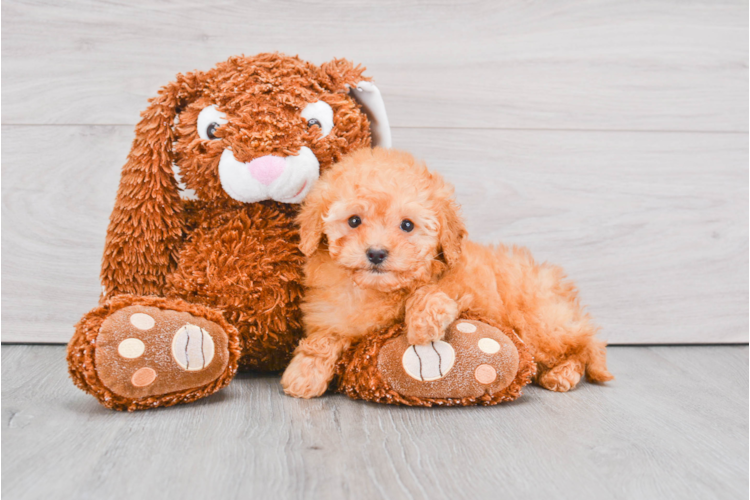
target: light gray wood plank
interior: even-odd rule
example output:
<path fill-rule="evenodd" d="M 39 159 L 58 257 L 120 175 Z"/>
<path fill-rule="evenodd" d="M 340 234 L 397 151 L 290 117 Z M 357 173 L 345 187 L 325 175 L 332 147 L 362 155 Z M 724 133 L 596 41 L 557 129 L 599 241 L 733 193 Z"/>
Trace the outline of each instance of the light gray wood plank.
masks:
<path fill-rule="evenodd" d="M 539 260 L 560 263 L 577 282 L 595 320 L 604 327 L 601 336 L 613 343 L 713 343 L 748 341 L 748 143 L 746 134 L 643 133 L 400 129 L 394 132 L 395 146 L 412 151 L 455 184 L 472 239 L 529 246 Z M 129 126 L 5 126 L 2 171 L 3 215 L 2 340 L 6 342 L 67 342 L 80 315 L 96 305 L 99 293 L 99 267 L 108 217 L 114 202 L 120 167 L 126 156 L 133 134 Z"/>
<path fill-rule="evenodd" d="M 131 127 L 81 126 L 77 127 L 3 127 L 2 175 L 5 181 L 2 188 L 2 245 L 5 251 L 3 259 L 3 315 L 8 321 L 3 329 L 3 341 L 67 342 L 73 332 L 72 326 L 83 314 L 97 304 L 100 288 L 98 277 L 109 215 L 114 205 L 120 170 L 129 150 L 133 133 Z"/>
<path fill-rule="evenodd" d="M 748 140 L 745 134 L 693 134 L 651 133 L 398 130 L 394 136 L 395 146 L 411 151 L 454 183 L 472 238 L 487 243 L 499 242 L 529 247 L 538 260 L 560 264 L 579 285 L 584 302 L 603 329 L 601 336 L 613 343 L 715 343 L 748 341 Z"/>
<path fill-rule="evenodd" d="M 392 123 L 398 126 L 521 128 L 748 131 L 748 3 L 744 1 L 679 1 L 625 2 L 570 0 L 563 2 L 540 2 L 479 0 L 469 3 L 310 1 L 251 2 L 234 0 L 213 3 L 170 1 L 121 1 L 72 0 L 67 2 L 7 0 L 2 3 L 3 124 L 134 124 L 149 97 L 179 72 L 208 68 L 231 55 L 279 50 L 318 63 L 342 56 L 367 65 L 384 93 Z"/>
<path fill-rule="evenodd" d="M 3 497 L 10 499 L 43 498 L 151 498 L 158 490 L 160 498 L 361 498 L 418 499 L 491 498 L 638 499 L 747 498 L 748 464 L 748 350 L 747 346 L 702 347 L 610 347 L 610 366 L 617 379 L 605 386 L 584 385 L 564 395 L 531 386 L 517 402 L 486 408 L 425 409 L 374 405 L 331 394 L 308 402 L 283 396 L 276 376 L 239 376 L 226 390 L 192 405 L 131 414 L 108 411 L 76 388 L 66 377 L 63 346 L 2 346 Z"/>

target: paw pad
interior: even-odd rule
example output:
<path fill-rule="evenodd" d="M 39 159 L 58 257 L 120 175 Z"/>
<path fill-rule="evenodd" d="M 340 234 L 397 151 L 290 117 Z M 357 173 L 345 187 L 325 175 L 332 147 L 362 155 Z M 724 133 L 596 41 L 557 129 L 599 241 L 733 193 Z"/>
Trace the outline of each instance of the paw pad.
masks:
<path fill-rule="evenodd" d="M 173 339 L 172 346 L 172 355 L 179 366 L 183 369 L 189 371 L 197 371 L 202 370 L 213 361 L 214 351 L 214 345 L 212 337 L 203 329 L 194 325 L 185 325 L 178 330 Z"/>
<path fill-rule="evenodd" d="M 485 337 L 480 339 L 477 344 L 481 351 L 487 354 L 492 354 L 497 353 L 500 349 L 500 344 L 496 340 L 489 338 Z"/>
<path fill-rule="evenodd" d="M 152 368 L 144 367 L 136 371 L 131 378 L 131 383 L 136 387 L 144 387 L 149 385 L 153 383 L 156 378 L 156 372 Z"/>
<path fill-rule="evenodd" d="M 140 339 L 134 338 L 129 338 L 122 341 L 118 346 L 118 354 L 124 358 L 133 359 L 140 357 L 144 353 L 145 349 L 145 345 Z"/>
<path fill-rule="evenodd" d="M 453 366 L 455 361 L 455 350 L 446 342 L 438 341 L 423 345 L 413 345 L 405 351 L 402 360 L 403 367 L 407 374 L 413 378 L 420 381 L 430 381 L 437 380 L 447 375 Z"/>
<path fill-rule="evenodd" d="M 497 372 L 493 366 L 486 364 L 480 364 L 476 369 L 474 374 L 475 378 L 479 383 L 483 384 L 488 385 L 494 382 L 497 378 Z"/>
<path fill-rule="evenodd" d="M 473 333 L 477 330 L 476 326 L 470 323 L 465 322 L 461 322 L 456 325 L 456 329 L 461 332 L 464 333 Z"/>
<path fill-rule="evenodd" d="M 145 331 L 149 330 L 154 327 L 155 321 L 153 317 L 147 314 L 143 313 L 135 313 L 130 316 L 130 323 L 138 329 Z"/>

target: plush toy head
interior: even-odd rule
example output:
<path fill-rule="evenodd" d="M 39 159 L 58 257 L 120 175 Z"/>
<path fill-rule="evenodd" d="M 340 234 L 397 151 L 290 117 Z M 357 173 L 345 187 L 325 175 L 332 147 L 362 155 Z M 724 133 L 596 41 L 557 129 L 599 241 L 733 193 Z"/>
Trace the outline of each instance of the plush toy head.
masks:
<path fill-rule="evenodd" d="M 362 75 L 363 69 L 345 60 L 334 60 L 319 66 L 279 54 L 261 54 L 253 57 L 233 57 L 208 71 L 178 75 L 175 81 L 163 87 L 143 113 L 128 160 L 125 166 L 108 236 L 102 275 L 105 295 L 117 292 L 144 294 L 161 294 L 165 276 L 176 266 L 176 252 L 185 232 L 184 197 L 193 197 L 203 202 L 228 206 L 264 202 L 294 205 L 303 200 L 320 174 L 347 152 L 371 145 L 371 135 L 382 139 L 383 145 L 389 146 L 390 136 L 379 92 Z M 366 105 L 363 110 L 357 99 Z"/>
<path fill-rule="evenodd" d="M 271 199 L 284 203 L 299 203 L 304 199 L 322 170 L 328 167 L 348 151 L 370 145 L 369 122 L 348 92 L 349 86 L 362 80 L 362 69 L 344 60 L 336 60 L 318 67 L 294 58 L 267 54 L 251 58 L 232 58 L 208 72 L 191 74 L 167 88 L 170 104 L 167 112 L 178 112 L 179 124 L 175 129 L 175 159 L 181 170 L 184 183 L 202 200 L 232 200 L 249 203 Z"/>

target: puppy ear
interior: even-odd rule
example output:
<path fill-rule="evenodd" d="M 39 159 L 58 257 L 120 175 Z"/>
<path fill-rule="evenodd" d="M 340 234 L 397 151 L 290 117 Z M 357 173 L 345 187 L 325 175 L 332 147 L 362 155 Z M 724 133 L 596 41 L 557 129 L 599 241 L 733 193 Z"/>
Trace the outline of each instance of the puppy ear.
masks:
<path fill-rule="evenodd" d="M 320 245 L 323 235 L 323 218 L 328 205 L 324 195 L 323 181 L 319 180 L 317 185 L 313 188 L 304 201 L 301 210 L 296 219 L 299 227 L 300 239 L 299 247 L 303 254 L 308 257 L 314 253 Z"/>
<path fill-rule="evenodd" d="M 443 204 L 440 214 L 440 230 L 439 239 L 440 249 L 448 267 L 454 266 L 458 261 L 460 257 L 464 238 L 466 237 L 467 233 L 463 220 L 460 215 L 460 208 L 456 202 L 450 196 Z"/>
<path fill-rule="evenodd" d="M 172 148 L 175 137 L 173 126 L 179 108 L 195 98 L 199 91 L 201 73 L 191 73 L 186 75 L 178 75 L 176 81 L 162 88 L 143 113 L 135 131 L 135 137 L 127 161 L 122 170 L 120 183 L 106 238 L 101 277 L 105 296 L 115 293 L 146 294 L 162 294 L 167 274 L 175 269 L 180 243 L 183 236 L 183 207 L 173 169 L 174 154 Z"/>

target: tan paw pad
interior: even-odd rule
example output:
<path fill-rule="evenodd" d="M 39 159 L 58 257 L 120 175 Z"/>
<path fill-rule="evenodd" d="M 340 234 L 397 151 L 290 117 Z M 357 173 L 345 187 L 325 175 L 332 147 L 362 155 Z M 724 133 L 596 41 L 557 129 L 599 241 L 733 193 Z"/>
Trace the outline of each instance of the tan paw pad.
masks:
<path fill-rule="evenodd" d="M 497 372 L 495 368 L 490 365 L 486 364 L 480 364 L 476 369 L 474 375 L 476 380 L 481 384 L 488 385 L 494 382 L 497 378 Z"/>
<path fill-rule="evenodd" d="M 144 387 L 149 385 L 153 383 L 156 378 L 156 372 L 151 368 L 145 367 L 141 368 L 134 373 L 131 379 L 132 384 L 137 387 Z"/>
<path fill-rule="evenodd" d="M 455 360 L 455 351 L 448 343 L 441 341 L 437 341 L 422 345 L 411 345 L 404 353 L 402 357 L 402 364 L 405 371 L 408 375 L 416 380 L 423 381 L 430 381 L 437 380 L 445 376 L 450 371 L 454 364 Z"/>
<path fill-rule="evenodd" d="M 498 352 L 501 347 L 499 343 L 495 340 L 490 338 L 484 338 L 480 339 L 477 344 L 481 351 L 487 354 L 494 354 Z"/>
<path fill-rule="evenodd" d="M 476 332 L 477 328 L 475 325 L 467 322 L 460 322 L 455 326 L 457 330 L 463 333 L 472 333 Z"/>
<path fill-rule="evenodd" d="M 203 329 L 195 325 L 185 325 L 177 331 L 173 339 L 172 346 L 172 355 L 179 366 L 183 369 L 189 371 L 197 371 L 202 370 L 210 364 L 214 355 L 214 343 L 212 337 Z"/>
<path fill-rule="evenodd" d="M 155 321 L 153 317 L 147 314 L 143 313 L 135 313 L 130 316 L 130 323 L 137 328 L 144 331 L 149 330 L 154 327 Z"/>
<path fill-rule="evenodd" d="M 118 354 L 124 358 L 130 359 L 134 359 L 140 357 L 144 353 L 145 349 L 145 345 L 140 339 L 134 338 L 129 338 L 122 341 L 118 346 Z"/>

